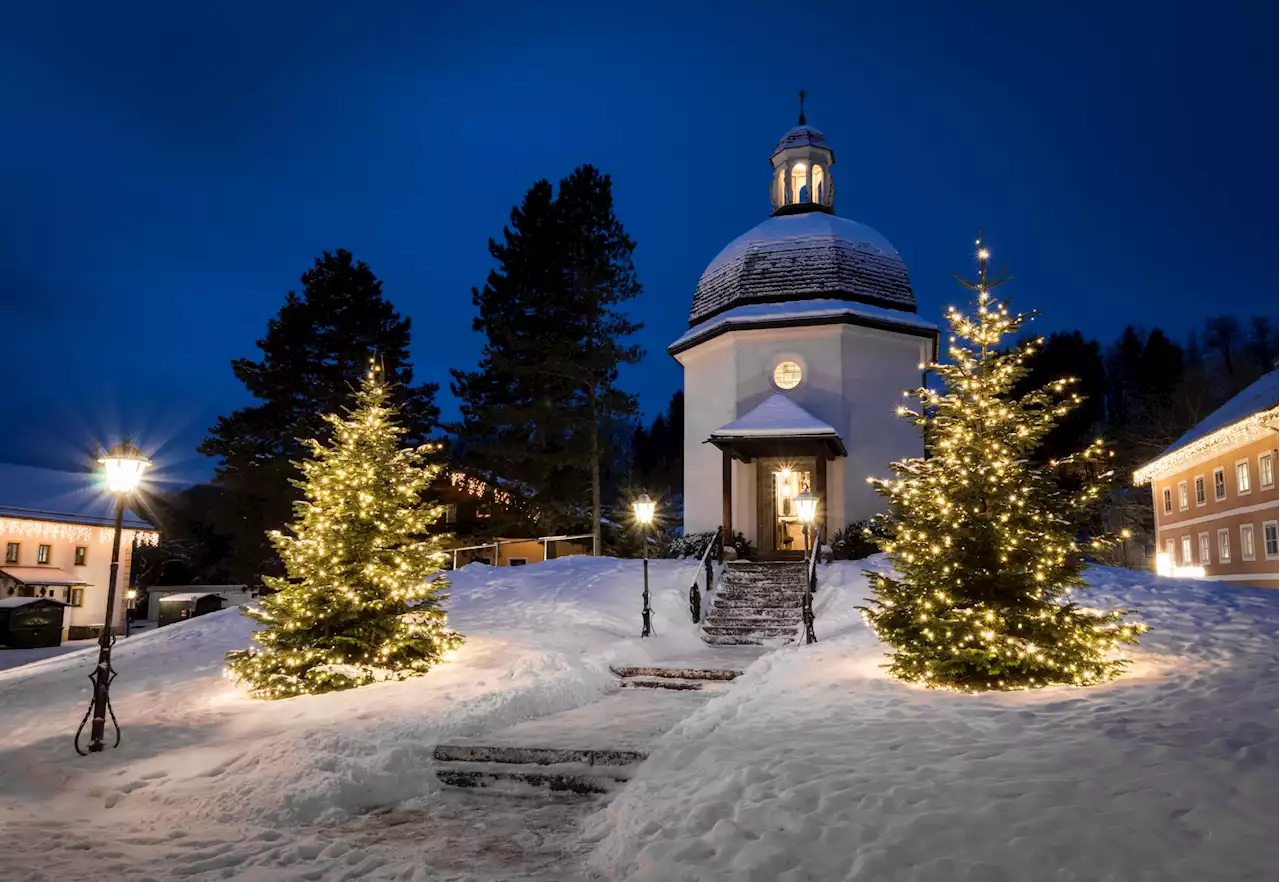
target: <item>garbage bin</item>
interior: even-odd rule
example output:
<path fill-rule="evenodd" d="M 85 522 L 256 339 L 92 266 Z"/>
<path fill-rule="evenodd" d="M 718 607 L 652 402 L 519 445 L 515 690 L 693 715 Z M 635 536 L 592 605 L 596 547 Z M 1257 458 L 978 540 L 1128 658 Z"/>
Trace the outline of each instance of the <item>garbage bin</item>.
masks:
<path fill-rule="evenodd" d="M 224 598 L 216 593 L 181 593 L 164 596 L 159 601 L 158 627 L 182 621 L 222 609 Z"/>
<path fill-rule="evenodd" d="M 61 644 L 65 603 L 45 597 L 8 597 L 0 600 L 0 643 L 10 648 L 32 648 L 57 646 Z"/>

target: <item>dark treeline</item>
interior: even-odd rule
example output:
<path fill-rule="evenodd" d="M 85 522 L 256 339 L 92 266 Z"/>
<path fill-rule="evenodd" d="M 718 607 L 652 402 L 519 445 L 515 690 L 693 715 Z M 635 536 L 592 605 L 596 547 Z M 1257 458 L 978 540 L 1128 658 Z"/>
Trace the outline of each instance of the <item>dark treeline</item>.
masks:
<path fill-rule="evenodd" d="M 1225 402 L 1275 366 L 1278 346 L 1275 323 L 1267 316 L 1254 317 L 1246 325 L 1232 315 L 1210 317 L 1201 329 L 1191 331 L 1184 344 L 1175 343 L 1161 328 L 1144 329 L 1129 325 L 1107 349 L 1076 331 L 1052 333 L 1029 362 L 1030 372 L 1018 388 L 1019 395 L 1060 377 L 1076 377 L 1083 404 L 1054 429 L 1036 455 L 1044 460 L 1061 457 L 1084 447 L 1093 438 L 1104 437 L 1114 451 L 1114 483 L 1101 527 L 1114 532 L 1126 528 L 1134 534 L 1131 545 L 1115 552 L 1113 563 L 1141 563 L 1141 547 L 1151 545 L 1154 526 L 1149 488 L 1131 485 L 1133 470 L 1150 461 Z"/>

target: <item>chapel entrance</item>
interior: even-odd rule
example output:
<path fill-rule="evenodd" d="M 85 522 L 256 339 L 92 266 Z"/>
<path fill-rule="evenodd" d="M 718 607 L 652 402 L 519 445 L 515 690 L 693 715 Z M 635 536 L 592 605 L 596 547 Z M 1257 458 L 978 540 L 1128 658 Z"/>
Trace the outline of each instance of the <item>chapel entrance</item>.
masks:
<path fill-rule="evenodd" d="M 758 510 L 757 532 L 759 553 L 762 557 L 783 559 L 803 557 L 805 545 L 802 523 L 797 516 L 795 499 L 801 492 L 815 492 L 815 477 L 817 469 L 817 457 L 763 457 L 757 460 L 757 476 L 759 483 L 757 490 Z"/>

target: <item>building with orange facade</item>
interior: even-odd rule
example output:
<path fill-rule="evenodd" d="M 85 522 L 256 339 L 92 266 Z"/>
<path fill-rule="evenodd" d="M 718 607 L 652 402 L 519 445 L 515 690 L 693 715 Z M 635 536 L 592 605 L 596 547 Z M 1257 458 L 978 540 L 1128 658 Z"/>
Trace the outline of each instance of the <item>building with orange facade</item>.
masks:
<path fill-rule="evenodd" d="M 1277 449 L 1278 413 L 1277 370 L 1260 378 L 1180 438 L 1161 455 L 1135 472 L 1135 483 L 1152 485 L 1157 541 L 1157 570 L 1167 575 L 1196 576 L 1263 587 L 1279 588 L 1280 542 L 1278 531 L 1277 473 L 1280 469 L 1280 453 Z"/>

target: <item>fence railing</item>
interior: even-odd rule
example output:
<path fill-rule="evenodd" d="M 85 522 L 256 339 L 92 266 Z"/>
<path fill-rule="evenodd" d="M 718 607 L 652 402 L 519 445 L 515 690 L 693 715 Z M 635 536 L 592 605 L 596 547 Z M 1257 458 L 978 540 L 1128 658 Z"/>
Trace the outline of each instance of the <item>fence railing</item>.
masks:
<path fill-rule="evenodd" d="M 453 570 L 458 568 L 458 553 L 465 552 L 492 549 L 492 565 L 499 566 L 499 548 L 506 545 L 525 544 L 532 542 L 541 542 L 543 546 L 544 560 L 550 559 L 550 544 L 554 542 L 587 539 L 592 539 L 592 553 L 597 556 L 600 550 L 596 547 L 594 534 L 579 534 L 575 535 L 558 535 L 537 537 L 532 539 L 517 539 L 497 540 L 493 542 L 448 549 L 452 554 Z"/>
<path fill-rule="evenodd" d="M 689 603 L 693 624 L 699 624 L 701 620 L 702 600 L 702 590 L 711 591 L 714 576 L 712 563 L 713 559 L 719 562 L 723 562 L 723 536 L 722 527 L 718 527 L 703 552 L 698 567 L 694 574 L 689 592 Z M 705 573 L 705 586 L 701 589 L 698 583 L 698 577 L 700 573 Z"/>

